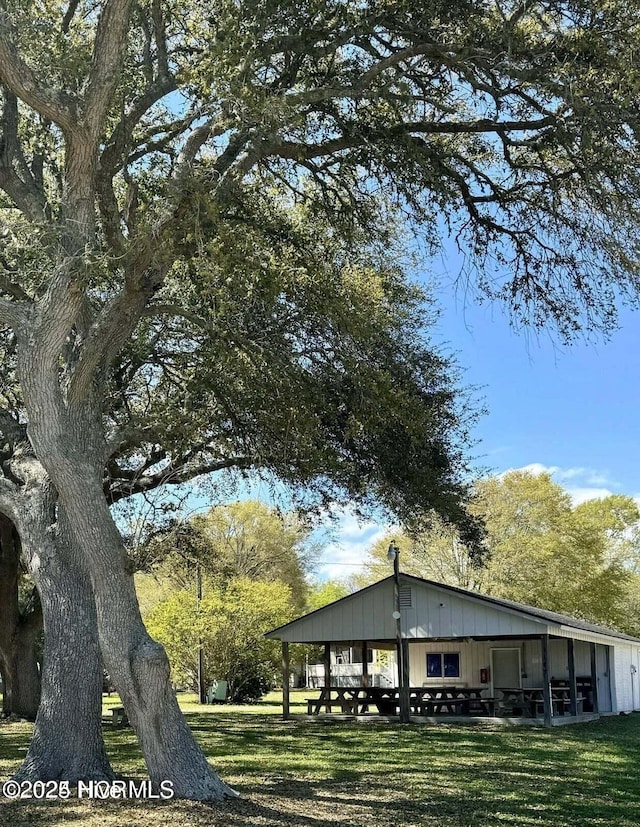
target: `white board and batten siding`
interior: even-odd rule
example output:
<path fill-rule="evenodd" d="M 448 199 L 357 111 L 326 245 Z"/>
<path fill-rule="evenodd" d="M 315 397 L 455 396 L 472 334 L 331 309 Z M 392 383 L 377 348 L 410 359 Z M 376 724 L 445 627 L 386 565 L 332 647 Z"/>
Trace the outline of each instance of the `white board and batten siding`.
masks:
<path fill-rule="evenodd" d="M 268 635 L 279 638 L 284 641 L 301 643 L 394 640 L 396 635 L 396 623 L 392 616 L 394 611 L 394 598 L 392 585 L 386 580 L 348 596 L 299 619 Z"/>
<path fill-rule="evenodd" d="M 401 592 L 405 595 L 410 591 L 411 607 L 402 608 L 403 635 L 410 639 L 431 638 L 541 635 L 546 632 L 546 623 L 524 617 L 515 611 L 498 608 L 480 599 L 460 594 L 429 584 L 424 586 L 414 581 L 401 580 Z"/>
<path fill-rule="evenodd" d="M 576 661 L 576 672 L 580 675 L 577 659 L 579 651 L 587 651 L 590 663 L 590 654 L 588 646 L 592 642 L 596 644 L 598 677 L 600 682 L 610 674 L 611 700 L 610 704 L 612 712 L 629 712 L 640 709 L 640 642 L 615 637 L 565 626 L 550 627 L 550 633 L 559 637 L 571 638 L 575 641 Z M 585 674 L 589 673 L 590 666 L 580 671 Z M 605 656 L 605 649 L 608 649 L 608 663 Z"/>
<path fill-rule="evenodd" d="M 640 649 L 637 643 L 617 644 L 613 650 L 611 660 L 611 668 L 613 675 L 613 685 L 615 689 L 615 711 L 625 711 L 640 710 Z"/>
<path fill-rule="evenodd" d="M 541 641 L 537 639 L 513 640 L 461 640 L 454 640 L 426 642 L 415 640 L 409 646 L 409 662 L 410 684 L 414 686 L 440 685 L 443 681 L 442 677 L 432 678 L 427 677 L 427 653 L 459 654 L 460 675 L 450 679 L 450 683 L 476 687 L 481 685 L 481 670 L 486 670 L 490 676 L 492 667 L 492 649 L 514 649 L 520 651 L 521 685 L 525 688 L 539 687 L 543 684 L 542 653 Z M 565 640 L 550 639 L 549 644 L 549 680 L 568 680 L 569 674 L 567 644 Z M 601 656 L 598 660 L 598 683 L 600 691 L 600 708 L 602 712 L 627 710 L 628 707 L 615 706 L 615 697 L 606 691 L 609 681 L 609 673 L 606 666 L 608 660 L 603 655 L 604 647 L 598 644 Z M 591 676 L 590 650 L 588 642 L 577 641 L 574 648 L 575 676 Z M 485 686 L 489 690 L 489 681 Z"/>
<path fill-rule="evenodd" d="M 440 637 L 460 637 L 543 634 L 547 625 L 523 618 L 515 612 L 498 610 L 491 605 L 430 586 L 416 585 L 415 580 L 409 581 L 401 577 L 400 592 L 403 636 L 409 639 Z M 300 618 L 276 631 L 279 639 L 291 642 L 314 642 L 373 641 L 394 640 L 396 636 L 396 624 L 393 617 L 394 607 L 393 580 L 387 579 Z"/>

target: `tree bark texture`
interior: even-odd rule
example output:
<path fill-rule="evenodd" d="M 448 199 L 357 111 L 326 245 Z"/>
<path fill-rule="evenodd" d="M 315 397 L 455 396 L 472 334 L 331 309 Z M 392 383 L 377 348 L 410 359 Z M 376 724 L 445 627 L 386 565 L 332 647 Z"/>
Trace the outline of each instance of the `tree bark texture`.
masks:
<path fill-rule="evenodd" d="M 141 618 L 132 576 L 127 570 L 125 550 L 103 494 L 99 478 L 81 480 L 78 476 L 65 490 L 65 507 L 74 541 L 83 550 L 91 575 L 96 605 L 100 643 L 105 665 L 121 697 L 130 721 L 138 736 L 151 780 L 157 786 L 163 781 L 172 781 L 175 796 L 199 800 L 214 800 L 235 795 L 234 791 L 220 780 L 195 740 L 180 710 L 170 680 L 170 667 L 164 648 L 149 636 Z"/>
<path fill-rule="evenodd" d="M 41 697 L 41 679 L 38 652 L 42 629 L 42 619 L 41 610 L 39 609 L 20 624 L 15 640 L 13 656 L 14 656 L 15 682 L 13 689 L 12 698 L 11 712 L 19 717 L 32 721 L 36 719 Z"/>
<path fill-rule="evenodd" d="M 95 606 L 88 576 L 78 564 L 68 544 L 43 516 L 36 504 L 32 504 L 32 509 L 22 509 L 21 532 L 23 553 L 41 598 L 45 638 L 40 704 L 33 734 L 26 757 L 15 777 L 20 780 L 64 780 L 74 784 L 81 780 L 108 780 L 114 777 L 105 751 L 101 728 L 102 668 L 98 643 Z"/>
<path fill-rule="evenodd" d="M 82 559 L 82 568 L 88 572 L 93 592 L 100 645 L 104 664 L 124 704 L 129 720 L 136 731 L 152 783 L 157 786 L 164 780 L 172 783 L 175 796 L 197 800 L 217 800 L 237 794 L 217 776 L 194 738 L 180 710 L 170 680 L 170 667 L 164 648 L 148 635 L 140 613 L 132 575 L 128 570 L 126 551 L 103 492 L 101 455 L 97 451 L 102 436 L 90 422 L 76 421 L 72 428 L 69 418 L 58 418 L 59 410 L 54 404 L 45 416 L 44 396 L 39 407 L 41 415 L 30 420 L 29 433 L 39 459 L 47 470 L 55 486 L 63 519 L 59 519 L 58 529 Z M 61 584 L 50 582 L 46 586 L 54 592 Z M 31 393 L 30 382 L 25 382 L 25 396 Z M 49 636 L 45 619 L 45 636 Z"/>
<path fill-rule="evenodd" d="M 35 720 L 40 700 L 40 678 L 37 656 L 38 644 L 42 629 L 42 614 L 38 603 L 24 615 L 20 611 L 18 593 L 20 558 L 19 542 L 13 523 L 7 518 L 0 515 L 0 666 L 3 678 L 3 712 L 7 715 L 13 715 L 30 720 Z"/>

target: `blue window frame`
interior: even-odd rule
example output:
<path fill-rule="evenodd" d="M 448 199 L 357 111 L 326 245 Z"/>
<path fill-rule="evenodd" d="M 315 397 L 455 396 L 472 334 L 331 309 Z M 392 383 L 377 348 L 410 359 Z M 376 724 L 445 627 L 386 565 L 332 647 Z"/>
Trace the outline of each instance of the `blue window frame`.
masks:
<path fill-rule="evenodd" d="M 460 677 L 460 657 L 459 653 L 427 653 L 427 678 L 446 677 Z"/>

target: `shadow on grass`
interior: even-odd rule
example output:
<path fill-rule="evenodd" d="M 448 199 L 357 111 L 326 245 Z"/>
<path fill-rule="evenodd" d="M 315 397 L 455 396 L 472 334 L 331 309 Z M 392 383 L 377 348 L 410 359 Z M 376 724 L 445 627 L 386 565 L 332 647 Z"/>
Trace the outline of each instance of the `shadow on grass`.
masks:
<path fill-rule="evenodd" d="M 0 809 L 0 825 L 40 827 L 75 823 L 84 827 L 172 827 L 286 825 L 318 827 L 379 824 L 454 827 L 637 827 L 640 797 L 637 767 L 640 714 L 550 730 L 525 728 L 501 729 L 452 725 L 410 726 L 382 723 L 283 722 L 272 715 L 264 715 L 187 712 L 187 718 L 213 765 L 244 797 L 219 807 L 189 802 L 156 803 L 128 802 L 5 803 Z M 105 728 L 105 740 L 116 771 L 143 776 L 145 770 L 133 730 Z M 28 727 L 13 731 L 11 725 L 0 728 L 0 758 L 3 767 L 18 766 L 28 743 Z"/>
<path fill-rule="evenodd" d="M 26 754 L 29 741 L 29 735 L 24 733 L 19 733 L 13 734 L 8 727 L 4 726 L 0 730 L 0 760 L 3 762 L 22 762 Z"/>
<path fill-rule="evenodd" d="M 640 715 L 550 730 L 520 729 L 492 731 L 456 726 L 407 728 L 386 725 L 322 724 L 264 725 L 260 733 L 235 730 L 232 722 L 219 721 L 217 750 L 227 772 L 245 779 L 240 785 L 247 796 L 268 794 L 298 800 L 303 796 L 317 800 L 335 796 L 340 782 L 348 782 L 339 806 L 358 803 L 378 820 L 392 812 L 413 822 L 428 823 L 432 815 L 443 824 L 461 825 L 508 824 L 513 825 L 544 824 L 548 827 L 607 825 L 637 827 L 636 813 L 640 811 L 640 787 L 637 770 L 637 745 L 640 732 Z M 268 774 L 256 784 L 251 782 L 261 755 L 268 756 Z M 259 755 L 242 755 L 242 747 L 259 746 Z M 228 758 L 233 747 L 239 748 L 235 758 Z M 357 798 L 363 788 L 367 793 L 364 799 Z"/>

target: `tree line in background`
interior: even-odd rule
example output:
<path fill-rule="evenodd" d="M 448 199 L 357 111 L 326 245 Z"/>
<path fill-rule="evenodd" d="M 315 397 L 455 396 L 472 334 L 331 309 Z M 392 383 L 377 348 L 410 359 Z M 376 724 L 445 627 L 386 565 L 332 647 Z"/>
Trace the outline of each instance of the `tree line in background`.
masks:
<path fill-rule="evenodd" d="M 456 531 L 434 516 L 430 530 L 411 536 L 399 532 L 382 539 L 371 549 L 366 572 L 352 578 L 352 586 L 360 587 L 389 574 L 386 552 L 392 535 L 400 549 L 402 570 L 409 574 L 570 615 L 640 636 L 640 513 L 633 497 L 614 495 L 573 505 L 569 494 L 546 473 L 532 474 L 521 470 L 477 481 L 470 509 L 483 521 L 486 532 L 483 557 L 471 556 Z"/>
<path fill-rule="evenodd" d="M 311 611 L 391 574 L 386 552 L 392 537 L 400 548 L 402 571 L 419 577 L 563 613 L 640 637 L 640 512 L 633 497 L 614 495 L 573 505 L 570 495 L 546 473 L 512 472 L 476 481 L 471 509 L 486 529 L 483 554 L 465 545 L 459 534 L 435 515 L 430 528 L 416 535 L 391 533 L 372 546 L 363 572 L 345 581 L 313 581 L 313 568 L 322 549 L 311 541 L 311 528 L 292 514 L 284 514 L 256 500 L 212 508 L 208 513 L 155 533 L 136 551 L 138 564 L 144 570 L 135 578 L 140 602 L 148 628 L 164 645 L 172 663 L 174 683 L 185 688 L 197 689 L 198 647 L 203 646 L 206 681 L 227 680 L 230 700 L 239 702 L 257 700 L 280 680 L 280 643 L 262 638 L 265 632 L 307 611 Z M 202 600 L 197 599 L 197 571 L 202 574 Z"/>
<path fill-rule="evenodd" d="M 400 548 L 402 572 L 439 582 L 564 613 L 640 636 L 640 512 L 633 497 L 614 495 L 573 505 L 569 494 L 548 475 L 517 471 L 476 481 L 470 510 L 485 528 L 482 554 L 466 545 L 456 530 L 433 513 L 430 528 L 417 534 L 390 533 L 371 548 L 363 571 L 345 581 L 313 581 L 313 571 L 322 551 L 309 522 L 254 499 L 213 507 L 206 513 L 149 530 L 143 541 L 131 546 L 129 556 L 143 617 L 149 630 L 166 647 L 176 687 L 198 689 L 198 651 L 202 645 L 205 685 L 221 679 L 228 683 L 228 699 L 235 702 L 255 701 L 276 685 L 280 677 L 280 648 L 277 641 L 263 639 L 263 633 L 305 612 L 312 611 L 391 574 L 386 552 L 392 538 Z M 3 662 L 5 710 L 24 717 L 35 715 L 40 693 L 38 663 L 41 653 L 42 619 L 35 589 L 28 575 L 16 565 L 20 543 L 8 523 L 2 536 L 6 552 L 0 560 L 2 653 L 12 653 L 13 661 Z"/>
<path fill-rule="evenodd" d="M 281 512 L 258 501 L 250 500 L 217 507 L 184 523 L 172 525 L 152 534 L 136 551 L 136 565 L 143 570 L 136 576 L 136 587 L 147 627 L 164 645 L 172 665 L 172 679 L 176 685 L 193 689 L 198 688 L 198 651 L 202 645 L 205 684 L 222 679 L 228 682 L 228 699 L 239 702 L 256 700 L 272 688 L 278 675 L 281 656 L 279 643 L 262 639 L 264 632 L 290 620 L 307 609 L 310 589 L 305 578 L 310 573 L 319 549 L 310 539 L 311 528 L 294 514 Z"/>
<path fill-rule="evenodd" d="M 129 564 L 133 570 L 141 609 L 149 630 L 163 643 L 171 659 L 173 683 L 182 688 L 198 689 L 198 647 L 203 645 L 205 685 L 219 678 L 228 682 L 228 699 L 237 702 L 255 701 L 271 688 L 278 678 L 281 653 L 277 642 L 263 640 L 263 632 L 349 592 L 345 584 L 310 584 L 308 580 L 322 548 L 311 538 L 311 525 L 296 514 L 284 512 L 259 501 L 249 500 L 211 508 L 207 513 L 150 529 L 143 541 L 129 545 Z M 0 521 L 0 529 L 4 552 L 0 557 L 0 657 L 2 661 L 4 712 L 20 717 L 35 718 L 40 697 L 40 663 L 42 651 L 42 615 L 33 581 L 19 564 L 19 541 L 11 524 Z M 202 599 L 198 599 L 198 581 L 201 585 Z"/>

